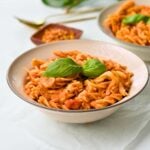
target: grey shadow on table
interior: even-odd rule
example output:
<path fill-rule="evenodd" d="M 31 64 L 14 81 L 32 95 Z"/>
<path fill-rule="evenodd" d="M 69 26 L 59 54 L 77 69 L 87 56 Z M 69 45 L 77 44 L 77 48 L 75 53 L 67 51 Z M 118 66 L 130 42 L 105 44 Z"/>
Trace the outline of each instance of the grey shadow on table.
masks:
<path fill-rule="evenodd" d="M 148 137 L 150 137 L 150 131 L 149 133 L 150 129 L 150 119 L 145 126 L 137 135 L 135 139 L 128 144 L 124 150 L 132 150 L 138 148 L 140 143 L 141 143 Z"/>

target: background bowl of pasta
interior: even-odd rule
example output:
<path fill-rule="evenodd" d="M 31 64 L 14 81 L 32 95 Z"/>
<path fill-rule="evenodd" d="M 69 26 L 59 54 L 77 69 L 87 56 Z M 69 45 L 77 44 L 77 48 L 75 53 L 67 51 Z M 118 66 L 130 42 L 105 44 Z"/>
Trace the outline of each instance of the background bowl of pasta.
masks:
<path fill-rule="evenodd" d="M 9 86 L 14 93 L 23 100 L 36 108 L 38 108 L 44 112 L 48 113 L 51 118 L 64 122 L 73 123 L 84 123 L 96 121 L 106 117 L 110 115 L 120 108 L 123 104 L 139 94 L 144 88 L 148 80 L 148 71 L 143 61 L 137 56 L 131 52 L 125 49 L 115 45 L 103 42 L 91 40 L 72 40 L 70 41 L 66 41 L 54 42 L 49 44 L 45 44 L 31 49 L 16 58 L 9 67 L 7 75 L 7 81 Z M 66 72 L 63 67 L 69 68 Z M 70 67 L 74 69 L 70 73 Z"/>
<path fill-rule="evenodd" d="M 150 10 L 150 1 L 146 0 L 128 0 L 126 1 L 122 1 L 112 5 L 104 9 L 100 14 L 98 18 L 98 24 L 101 30 L 116 43 L 121 46 L 135 53 L 136 54 L 145 61 L 150 61 Z"/>

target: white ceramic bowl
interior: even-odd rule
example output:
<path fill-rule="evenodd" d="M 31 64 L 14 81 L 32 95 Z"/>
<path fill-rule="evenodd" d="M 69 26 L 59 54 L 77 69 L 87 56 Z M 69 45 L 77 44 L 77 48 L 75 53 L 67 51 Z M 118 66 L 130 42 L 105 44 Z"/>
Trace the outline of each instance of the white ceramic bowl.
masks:
<path fill-rule="evenodd" d="M 18 57 L 14 60 L 9 68 L 8 72 L 7 77 L 8 84 L 14 93 L 23 100 L 44 111 L 47 112 L 50 117 L 57 120 L 70 123 L 83 123 L 95 121 L 106 117 L 110 115 L 116 111 L 122 104 L 130 100 L 141 92 L 144 88 L 148 80 L 148 72 L 147 68 L 142 60 L 134 54 L 120 47 L 107 43 L 98 41 L 88 40 L 71 40 L 67 41 L 55 42 L 54 43 L 42 45 L 38 47 L 36 47 L 24 53 Z M 85 111 L 79 110 L 80 111 L 75 110 L 69 111 L 53 109 L 47 108 L 40 105 L 34 101 L 29 98 L 25 93 L 23 89 L 23 84 L 24 78 L 26 74 L 25 67 L 29 68 L 30 66 L 31 60 L 34 58 L 38 58 L 45 59 L 52 55 L 53 50 L 65 50 L 63 51 L 72 50 L 78 50 L 97 56 L 101 56 L 112 59 L 113 60 L 128 67 L 128 69 L 132 71 L 134 74 L 133 78 L 133 82 L 129 95 L 120 101 L 108 107 L 101 109 L 89 110 Z"/>
<path fill-rule="evenodd" d="M 116 43 L 116 44 L 121 46 L 135 53 L 136 54 L 145 61 L 150 61 L 150 46 L 142 46 L 138 45 L 123 41 L 118 39 L 113 35 L 111 30 L 107 27 L 104 24 L 104 22 L 108 16 L 114 13 L 119 8 L 121 4 L 125 2 L 124 1 L 120 1 L 122 2 L 116 3 L 114 4 L 109 6 L 102 11 L 99 15 L 98 20 L 98 24 L 101 30 Z M 135 0 L 135 3 L 141 5 L 149 5 L 150 7 L 150 0 Z"/>

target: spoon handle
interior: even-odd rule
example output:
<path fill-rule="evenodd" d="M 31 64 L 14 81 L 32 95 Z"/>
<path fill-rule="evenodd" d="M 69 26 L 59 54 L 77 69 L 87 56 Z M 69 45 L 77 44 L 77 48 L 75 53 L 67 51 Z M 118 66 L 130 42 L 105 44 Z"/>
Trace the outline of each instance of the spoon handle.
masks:
<path fill-rule="evenodd" d="M 49 15 L 45 17 L 45 21 L 46 20 L 50 18 L 60 16 L 73 15 L 77 15 L 91 13 L 100 11 L 104 8 L 100 6 L 97 7 L 84 9 L 82 10 L 83 9 L 74 10 L 70 10 L 69 13 L 62 13 Z"/>
<path fill-rule="evenodd" d="M 76 19 L 72 19 L 56 22 L 59 23 L 66 24 L 67 23 L 80 22 L 90 20 L 98 18 L 96 17 L 98 16 L 93 16 L 91 17 L 82 18 Z"/>

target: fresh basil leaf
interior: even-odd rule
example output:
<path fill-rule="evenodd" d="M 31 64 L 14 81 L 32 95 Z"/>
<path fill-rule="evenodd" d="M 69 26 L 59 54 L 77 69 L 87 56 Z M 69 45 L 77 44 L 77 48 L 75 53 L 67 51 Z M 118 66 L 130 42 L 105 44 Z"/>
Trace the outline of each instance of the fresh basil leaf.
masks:
<path fill-rule="evenodd" d="M 146 23 L 149 24 L 150 24 L 150 16 Z"/>
<path fill-rule="evenodd" d="M 149 17 L 147 16 L 145 16 L 141 14 L 135 14 L 124 18 L 122 21 L 124 24 L 135 24 L 141 21 L 147 22 L 147 21 Z"/>
<path fill-rule="evenodd" d="M 86 0 L 42 0 L 43 3 L 50 6 L 57 7 L 67 7 L 71 8 L 76 6 L 83 2 L 84 1 Z"/>
<path fill-rule="evenodd" d="M 43 3 L 50 6 L 57 7 L 63 7 L 69 3 L 70 3 L 70 0 L 42 0 Z"/>
<path fill-rule="evenodd" d="M 69 76 L 74 75 L 81 72 L 82 71 L 82 67 L 74 62 L 71 58 L 60 58 L 49 64 L 46 70 L 43 74 L 44 76 L 49 77 L 65 77 Z"/>
<path fill-rule="evenodd" d="M 100 75 L 106 71 L 106 66 L 97 59 L 90 59 L 88 60 L 87 60 L 83 66 L 83 75 L 87 77 L 92 78 L 96 77 Z"/>
<path fill-rule="evenodd" d="M 70 8 L 74 7 L 78 5 L 84 1 L 86 0 L 72 0 L 72 2 L 67 6 Z"/>

